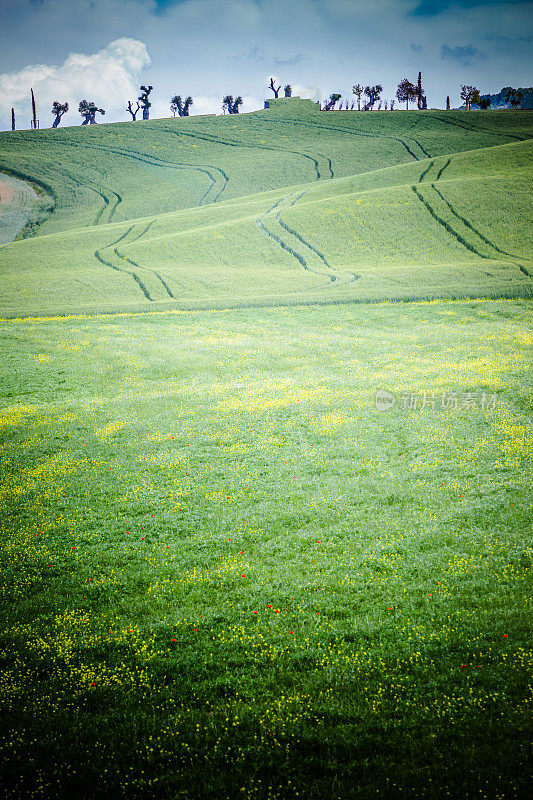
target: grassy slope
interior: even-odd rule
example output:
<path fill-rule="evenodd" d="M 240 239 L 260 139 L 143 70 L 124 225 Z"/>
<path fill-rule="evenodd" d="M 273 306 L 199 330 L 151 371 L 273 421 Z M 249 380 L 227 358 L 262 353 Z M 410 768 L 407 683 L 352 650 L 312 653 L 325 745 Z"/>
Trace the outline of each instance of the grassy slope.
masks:
<path fill-rule="evenodd" d="M 531 150 L 523 115 L 504 114 L 497 133 L 494 116 L 425 114 L 350 114 L 288 113 L 281 108 L 240 118 L 209 118 L 109 126 L 87 131 L 46 132 L 37 149 L 67 154 L 71 171 L 80 172 L 89 152 L 91 169 L 98 168 L 115 188 L 115 201 L 106 188 L 108 204 L 90 205 L 86 191 L 69 200 L 61 180 L 55 188 L 57 210 L 36 239 L 14 244 L 1 252 L 6 291 L 2 311 L 7 315 L 172 307 L 194 307 L 305 302 L 475 296 L 530 296 L 532 247 L 527 215 Z M 167 180 L 179 130 L 190 164 L 202 161 L 214 181 L 206 184 L 206 173 L 172 170 L 172 184 Z M 190 205 L 194 186 L 200 191 L 199 207 L 149 217 L 151 203 Z M 96 212 L 93 226 L 68 230 L 74 222 L 85 221 Z M 453 148 L 477 147 L 474 151 L 453 153 Z M 157 152 L 151 164 L 142 152 Z M 126 166 L 116 153 L 128 151 Z M 512 143 L 482 148 L 496 140 Z M 122 224 L 114 221 L 127 213 L 130 218 Z M 425 152 L 452 154 L 428 158 Z M 260 186 L 260 194 L 244 194 Z"/>
<path fill-rule="evenodd" d="M 0 725 L 0 764 L 7 798 L 96 797 L 280 800 L 387 798 L 528 798 L 527 737 L 531 659 L 528 624 L 532 553 L 528 535 L 531 395 L 525 384 L 531 338 L 523 332 L 531 313 L 524 301 L 486 302 L 261 309 L 48 322 L 43 324 L 3 323 L 2 336 L 17 347 L 3 370 L 2 519 L 2 715 Z M 401 393 L 436 394 L 436 408 L 401 409 Z M 399 401 L 392 412 L 376 412 L 372 394 L 378 386 L 395 392 Z M 441 409 L 441 394 L 456 391 L 459 408 Z M 495 408 L 481 409 L 482 392 L 495 395 Z M 462 404 L 465 392 L 474 392 L 474 407 Z"/>
<path fill-rule="evenodd" d="M 531 468 L 530 307 L 526 300 L 357 305 L 345 301 L 436 295 L 529 295 L 531 243 L 527 230 L 530 115 L 519 113 L 318 113 L 307 103 L 281 101 L 269 111 L 241 117 L 161 121 L 1 136 L 1 164 L 54 188 L 56 211 L 33 238 L 1 249 L 4 313 L 137 309 L 142 314 L 2 323 L 1 493 L 0 781 L 9 800 L 117 798 L 171 800 L 371 800 L 384 798 L 516 800 L 529 797 L 527 738 L 532 658 L 529 621 L 532 565 L 528 495 Z M 181 313 L 179 306 L 257 305 L 278 301 L 285 306 Z M 397 394 L 395 410 L 378 413 L 372 396 L 380 386 Z M 458 407 L 442 408 L 442 394 L 456 391 Z M 416 408 L 402 408 L 401 398 L 415 392 Z M 481 408 L 483 393 L 494 399 L 494 407 Z"/>

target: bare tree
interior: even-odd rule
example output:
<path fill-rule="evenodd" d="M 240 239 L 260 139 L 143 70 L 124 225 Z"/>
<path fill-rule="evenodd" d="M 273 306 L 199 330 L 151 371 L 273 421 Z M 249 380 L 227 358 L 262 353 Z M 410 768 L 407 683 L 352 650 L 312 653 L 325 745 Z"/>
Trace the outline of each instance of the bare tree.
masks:
<path fill-rule="evenodd" d="M 222 108 L 224 114 L 228 113 L 232 113 L 231 108 L 232 110 L 233 104 L 233 96 L 228 94 L 229 95 L 227 95 L 223 97 Z"/>
<path fill-rule="evenodd" d="M 278 98 L 279 92 L 281 88 L 281 84 L 276 88 L 274 83 L 274 79 L 275 78 L 271 77 L 269 87 L 274 93 L 275 98 Z"/>
<path fill-rule="evenodd" d="M 222 108 L 224 113 L 228 112 L 230 114 L 239 114 L 239 108 L 243 103 L 243 98 L 240 96 L 238 96 L 234 99 L 232 95 L 226 95 L 223 99 Z"/>
<path fill-rule="evenodd" d="M 390 103 L 390 109 L 391 111 L 394 110 L 395 101 L 393 98 Z"/>
<path fill-rule="evenodd" d="M 352 89 L 352 93 L 357 96 L 358 109 L 360 112 L 361 108 L 361 97 L 363 93 L 363 87 L 359 84 L 355 84 Z"/>
<path fill-rule="evenodd" d="M 128 101 L 128 105 L 126 110 L 130 113 L 132 117 L 132 121 L 136 121 L 136 116 L 141 107 L 139 102 L 137 100 L 137 105 L 135 109 L 133 109 L 132 104 L 132 100 Z"/>
<path fill-rule="evenodd" d="M 236 97 L 234 102 L 233 104 L 233 108 L 231 113 L 236 114 L 240 113 L 239 112 L 239 108 L 243 103 L 243 99 L 241 96 L 237 96 L 239 97 Z"/>
<path fill-rule="evenodd" d="M 336 103 L 338 101 L 341 99 L 341 94 L 337 93 L 332 93 L 327 101 L 323 101 L 325 102 L 324 110 L 328 111 L 333 110 Z M 341 106 L 342 108 L 342 103 Z"/>

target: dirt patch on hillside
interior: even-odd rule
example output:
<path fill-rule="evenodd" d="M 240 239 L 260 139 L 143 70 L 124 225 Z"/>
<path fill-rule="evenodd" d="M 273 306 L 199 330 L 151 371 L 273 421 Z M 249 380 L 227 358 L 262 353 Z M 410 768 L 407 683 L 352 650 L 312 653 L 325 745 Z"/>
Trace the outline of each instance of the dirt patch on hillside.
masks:
<path fill-rule="evenodd" d="M 12 202 L 14 197 L 14 191 L 13 187 L 8 185 L 0 179 L 0 205 L 6 205 Z"/>
<path fill-rule="evenodd" d="M 2 173 L 0 177 L 0 245 L 8 244 L 23 232 L 40 223 L 42 215 L 40 210 L 43 202 L 32 186 L 24 181 Z"/>

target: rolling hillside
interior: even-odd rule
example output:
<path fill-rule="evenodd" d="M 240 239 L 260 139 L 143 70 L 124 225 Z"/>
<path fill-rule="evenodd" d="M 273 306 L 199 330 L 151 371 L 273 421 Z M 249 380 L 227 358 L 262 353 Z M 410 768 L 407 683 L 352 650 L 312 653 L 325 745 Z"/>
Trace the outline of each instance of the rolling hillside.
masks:
<path fill-rule="evenodd" d="M 475 799 L 530 800 L 531 616 L 533 553 L 531 546 L 531 304 L 533 264 L 530 211 L 533 118 L 527 112 L 321 112 L 312 103 L 291 99 L 251 115 L 164 120 L 0 135 L 0 169 L 27 178 L 54 197 L 54 210 L 31 237 L 0 246 L 2 363 L 0 529 L 0 783 L 8 800 L 177 800 L 405 800 Z"/>
<path fill-rule="evenodd" d="M 530 117 L 526 113 L 488 114 L 318 112 L 312 102 L 293 99 L 274 103 L 271 109 L 243 116 L 203 117 L 5 134 L 0 139 L 2 168 L 16 176 L 28 176 L 54 196 L 55 208 L 33 238 L 11 244 L 0 252 L 5 291 L 0 311 L 5 315 L 37 314 L 164 307 L 205 307 L 243 304 L 477 296 L 530 296 L 532 245 L 524 220 L 531 175 Z"/>

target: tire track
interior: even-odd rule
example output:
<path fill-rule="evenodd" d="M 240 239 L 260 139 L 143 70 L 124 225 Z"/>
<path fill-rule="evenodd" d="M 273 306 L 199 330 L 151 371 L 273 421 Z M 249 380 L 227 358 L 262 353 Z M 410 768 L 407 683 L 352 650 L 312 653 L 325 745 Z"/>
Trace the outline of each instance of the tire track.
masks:
<path fill-rule="evenodd" d="M 316 123 L 307 121 L 289 120 L 274 120 L 261 117 L 261 120 L 270 124 L 285 124 L 312 127 L 323 130 L 328 130 L 334 132 L 338 132 L 356 136 L 360 136 L 368 138 L 383 138 L 397 142 L 402 145 L 411 156 L 417 161 L 421 160 L 402 138 L 378 133 L 370 133 L 356 129 L 337 126 L 328 126 L 321 123 Z M 428 153 L 422 148 L 416 140 L 412 139 L 421 148 L 424 153 L 424 157 L 428 157 Z"/>
<path fill-rule="evenodd" d="M 197 205 L 201 206 L 217 183 L 217 179 L 210 171 L 217 172 L 222 176 L 223 184 L 211 202 L 216 202 L 226 187 L 229 181 L 229 177 L 221 168 L 210 165 L 194 165 L 183 162 L 174 162 L 144 153 L 139 153 L 135 151 L 130 151 L 123 148 L 113 148 L 101 145 L 95 145 L 91 148 L 104 152 L 112 153 L 118 155 L 145 163 L 151 166 L 181 170 L 185 170 L 189 169 L 200 172 L 206 175 L 210 181 L 210 186 L 200 199 Z"/>
<path fill-rule="evenodd" d="M 307 192 L 307 190 L 294 197 L 289 203 L 290 195 L 283 197 L 274 204 L 268 211 L 263 213 L 256 221 L 256 225 L 263 234 L 276 242 L 280 247 L 288 252 L 299 261 L 304 270 L 311 272 L 326 279 L 328 283 L 337 283 L 340 279 L 338 272 L 331 265 L 320 251 L 311 244 L 298 232 L 282 220 L 281 215 L 282 211 L 292 208 Z M 295 249 L 280 236 L 266 226 L 263 220 L 275 212 L 275 220 L 285 232 L 297 239 L 297 241 L 313 254 L 313 260 L 315 256 L 321 261 L 318 269 L 310 265 L 308 253 L 307 258 Z M 352 276 L 350 280 L 337 284 L 350 283 L 361 277 L 353 273 L 347 273 Z M 279 207 L 286 202 L 284 209 Z M 328 270 L 329 274 L 324 271 L 324 267 Z"/>
<path fill-rule="evenodd" d="M 223 185 L 218 191 L 212 202 L 216 202 L 226 187 L 230 179 L 223 170 L 215 166 L 209 165 L 195 165 L 184 162 L 177 162 L 164 159 L 149 154 L 117 147 L 86 143 L 82 144 L 71 142 L 65 142 L 61 144 L 67 145 L 73 148 L 82 150 L 89 149 L 111 154 L 118 155 L 145 163 L 150 166 L 180 170 L 190 169 L 207 175 L 210 182 L 210 186 L 200 199 L 197 205 L 200 206 L 208 196 L 213 188 L 217 185 L 217 179 L 211 174 L 210 170 L 219 173 L 223 181 Z M 111 218 L 116 210 L 116 206 L 111 213 Z M 118 197 L 120 197 L 116 192 L 112 192 Z"/>
<path fill-rule="evenodd" d="M 458 219 L 482 241 L 487 245 L 498 253 L 513 259 L 517 259 L 521 257 L 505 251 L 495 244 L 490 240 L 474 226 L 470 222 L 470 221 L 456 211 L 452 204 L 448 201 L 432 182 L 431 186 L 432 188 L 442 200 L 454 216 Z M 521 271 L 529 277 L 531 277 L 531 275 L 523 265 L 513 262 Z"/>
<path fill-rule="evenodd" d="M 158 298 L 153 297 L 149 288 L 137 273 L 130 269 L 114 264 L 101 254 L 105 251 L 113 247 L 113 252 L 118 259 L 125 263 L 130 264 L 138 270 L 145 270 L 155 277 L 164 290 L 167 296 L 175 300 L 176 298 L 169 286 L 160 274 L 154 270 L 144 267 L 130 259 L 118 250 L 117 246 L 120 242 L 125 240 L 134 229 L 136 225 L 132 225 L 117 239 L 104 247 L 99 249 L 95 250 L 94 254 L 96 259 L 102 264 L 116 271 L 130 275 L 138 285 L 147 300 L 151 302 Z M 129 245 L 143 237 L 155 221 L 151 221 L 142 231 L 129 242 Z"/>
<path fill-rule="evenodd" d="M 442 168 L 439 171 L 436 178 L 436 181 L 439 181 L 442 175 L 447 168 L 451 163 L 452 158 L 449 158 Z"/>
<path fill-rule="evenodd" d="M 486 260 L 499 261 L 494 255 L 488 255 L 482 252 L 466 239 L 445 220 L 436 211 L 418 189 L 416 185 L 412 185 L 411 188 L 433 218 L 465 248 L 479 257 Z M 484 244 L 499 254 L 504 255 L 512 259 L 516 259 L 520 257 L 507 252 L 496 245 L 477 229 L 469 220 L 459 213 L 436 186 L 434 181 L 429 186 L 452 214 L 456 218 Z M 528 277 L 533 277 L 529 271 L 522 265 L 513 260 L 511 263 Z M 436 180 L 440 179 L 441 175 L 451 162 L 451 157 L 439 171 Z M 433 161 L 429 168 L 422 173 L 418 182 L 420 184 L 433 165 Z"/>
<path fill-rule="evenodd" d="M 458 127 L 470 133 L 484 133 L 488 135 L 496 136 L 500 138 L 505 137 L 514 139 L 520 141 L 526 141 L 531 137 L 508 133 L 502 133 L 491 130 L 487 128 L 481 128 L 473 126 L 467 123 L 462 122 L 456 119 L 449 119 L 434 115 L 431 119 L 436 119 L 446 124 Z"/>
<path fill-rule="evenodd" d="M 442 226 L 467 249 L 482 258 L 485 259 L 489 258 L 477 250 L 449 225 L 445 220 L 441 218 L 418 190 L 414 184 L 410 187 L 417 197 L 422 203 L 433 218 Z"/>
<path fill-rule="evenodd" d="M 122 200 L 121 196 L 117 193 L 104 187 L 99 186 L 95 183 L 90 183 L 87 179 L 81 180 L 78 176 L 74 175 L 62 167 L 55 166 L 54 170 L 58 172 L 71 181 L 75 187 L 83 187 L 97 194 L 104 201 L 104 205 L 98 211 L 92 225 L 96 226 L 100 223 L 105 212 L 109 209 L 109 215 L 105 223 L 110 222 Z M 110 198 L 104 191 L 111 195 L 115 195 L 116 199 L 112 206 Z"/>
<path fill-rule="evenodd" d="M 429 165 L 421 174 L 419 178 L 418 183 L 422 183 L 422 182 L 424 178 L 429 172 L 433 166 L 435 161 L 431 161 Z"/>
<path fill-rule="evenodd" d="M 261 144 L 248 144 L 228 139 L 224 140 L 217 137 L 213 134 L 206 133 L 204 134 L 181 131 L 178 132 L 165 127 L 166 131 L 178 137 L 185 136 L 224 146 L 260 150 L 266 150 L 271 152 L 284 153 L 290 153 L 305 158 L 313 163 L 316 175 L 316 180 L 320 180 L 322 176 L 320 170 L 318 160 L 307 154 L 300 151 L 288 149 L 280 147 L 273 147 Z M 334 177 L 331 161 L 328 157 L 318 154 L 328 162 L 328 168 L 331 177 Z"/>
<path fill-rule="evenodd" d="M 418 140 L 413 138 L 414 137 L 408 137 L 409 140 L 415 142 L 415 143 L 420 149 L 428 158 L 431 157 L 428 151 L 422 146 Z"/>

